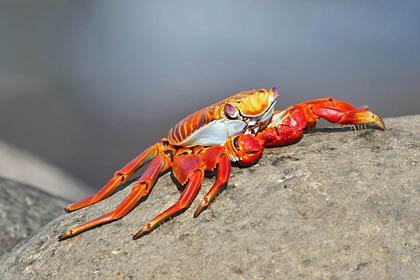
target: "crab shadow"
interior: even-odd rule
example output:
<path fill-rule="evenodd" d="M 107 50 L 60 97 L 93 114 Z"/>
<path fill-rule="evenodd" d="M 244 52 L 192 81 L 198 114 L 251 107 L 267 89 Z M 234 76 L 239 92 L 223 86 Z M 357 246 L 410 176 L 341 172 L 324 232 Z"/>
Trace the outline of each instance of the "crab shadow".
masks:
<path fill-rule="evenodd" d="M 351 131 L 355 132 L 369 130 L 381 130 L 380 128 L 374 125 L 370 124 L 366 124 L 365 127 L 360 127 L 356 125 L 351 125 L 343 126 L 339 125 L 333 126 L 328 126 L 316 127 L 312 129 L 305 129 L 304 134 L 325 133 L 343 133 Z"/>

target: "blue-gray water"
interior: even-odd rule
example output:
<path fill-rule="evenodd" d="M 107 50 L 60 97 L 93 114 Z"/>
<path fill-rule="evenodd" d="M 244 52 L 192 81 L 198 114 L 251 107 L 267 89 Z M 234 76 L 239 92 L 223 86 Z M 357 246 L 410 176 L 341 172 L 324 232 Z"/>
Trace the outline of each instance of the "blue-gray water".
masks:
<path fill-rule="evenodd" d="M 348 101 L 357 106 L 368 104 L 373 111 L 385 117 L 420 113 L 420 1 L 145 1 L 63 1 L 49 0 L 29 1 L 11 0 L 0 2 L 0 138 L 24 148 L 98 187 L 126 162 L 150 145 L 166 135 L 169 128 L 187 114 L 242 90 L 277 86 L 280 91 L 280 104 L 284 107 L 311 99 L 331 96 Z"/>

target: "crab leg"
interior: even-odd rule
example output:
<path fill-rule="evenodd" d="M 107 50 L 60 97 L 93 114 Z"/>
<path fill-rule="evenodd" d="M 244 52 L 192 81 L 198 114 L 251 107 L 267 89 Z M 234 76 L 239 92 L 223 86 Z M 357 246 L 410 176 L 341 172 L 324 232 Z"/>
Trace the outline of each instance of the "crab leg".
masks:
<path fill-rule="evenodd" d="M 121 169 L 115 172 L 114 176 L 108 182 L 102 189 L 95 194 L 91 196 L 69 205 L 64 209 L 68 212 L 74 211 L 91 205 L 96 203 L 106 198 L 111 195 L 114 190 L 120 185 L 126 182 L 141 166 L 149 161 L 153 158 L 158 154 L 160 142 L 147 149 L 127 164 Z"/>
<path fill-rule="evenodd" d="M 357 109 L 352 105 L 346 102 L 338 100 L 333 100 L 331 97 L 329 98 L 314 100 L 306 102 L 293 106 L 293 107 L 303 112 L 308 123 L 307 128 L 313 128 L 320 117 L 321 117 L 331 122 L 341 124 L 351 124 L 355 125 L 372 124 L 383 130 L 385 129 L 384 123 L 380 117 L 368 110 L 367 105 Z"/>
<path fill-rule="evenodd" d="M 302 137 L 304 128 L 311 128 L 315 127 L 316 123 L 321 117 L 331 122 L 341 124 L 351 124 L 356 125 L 367 124 L 371 124 L 375 125 L 381 129 L 385 129 L 384 123 L 380 117 L 368 110 L 366 106 L 357 109 L 350 104 L 339 100 L 334 100 L 331 98 L 326 98 L 305 102 L 291 107 L 282 111 L 275 111 L 269 124 L 264 130 L 257 134 L 256 138 L 262 141 L 265 146 L 281 146 L 291 144 L 299 140 Z"/>
<path fill-rule="evenodd" d="M 179 163 L 184 165 L 178 166 L 182 169 L 186 165 L 189 170 L 185 171 L 185 170 L 180 171 L 181 174 L 177 175 L 176 166 L 173 167 L 174 174 L 180 183 L 185 183 L 183 179 L 188 173 L 188 178 L 184 178 L 188 183 L 181 195 L 178 201 L 162 213 L 146 224 L 142 228 L 142 229 L 133 236 L 133 239 L 137 239 L 156 228 L 159 224 L 175 214 L 187 208 L 191 203 L 195 197 L 197 193 L 200 188 L 204 175 L 204 171 L 200 160 L 199 161 L 197 156 L 190 155 L 183 157 L 186 160 L 179 160 Z"/>
<path fill-rule="evenodd" d="M 223 186 L 228 182 L 230 174 L 231 168 L 231 163 L 229 157 L 225 154 L 224 154 L 219 158 L 218 163 L 218 170 L 217 177 L 216 181 L 212 187 L 209 191 L 204 197 L 200 204 L 193 215 L 194 218 L 198 217 L 200 213 L 204 210 L 215 197 Z"/>
<path fill-rule="evenodd" d="M 165 164 L 165 157 L 161 154 L 160 154 L 152 160 L 139 180 L 137 181 L 128 197 L 113 211 L 109 213 L 74 228 L 68 230 L 63 234 L 59 236 L 59 240 L 63 240 L 70 237 L 74 236 L 80 233 L 89 229 L 97 226 L 120 218 L 124 216 L 131 211 L 140 199 L 148 194 L 156 179 L 159 174 L 162 170 L 167 164 Z"/>

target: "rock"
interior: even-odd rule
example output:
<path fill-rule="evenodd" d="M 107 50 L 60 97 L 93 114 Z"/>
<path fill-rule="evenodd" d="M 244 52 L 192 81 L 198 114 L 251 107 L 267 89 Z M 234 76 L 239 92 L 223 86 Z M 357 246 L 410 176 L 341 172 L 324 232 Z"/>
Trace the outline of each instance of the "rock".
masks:
<path fill-rule="evenodd" d="M 387 130 L 368 129 L 354 132 L 348 127 L 317 129 L 306 134 L 299 143 L 287 147 L 266 149 L 259 163 L 248 168 L 233 168 L 230 183 L 214 203 L 197 218 L 193 219 L 192 215 L 206 191 L 210 188 L 215 179 L 205 179 L 201 190 L 193 204 L 187 211 L 162 225 L 150 234 L 134 242 L 131 238 L 143 225 L 177 200 L 179 193 L 168 173 L 161 177 L 149 197 L 124 218 L 83 233 L 73 238 L 58 242 L 57 237 L 67 229 L 113 210 L 130 191 L 130 185 L 96 205 L 59 217 L 41 229 L 37 235 L 21 243 L 10 252 L 0 257 L 0 270 L 4 279 L 198 279 L 414 279 L 419 276 L 420 258 L 420 202 L 420 115 L 385 120 Z"/>
<path fill-rule="evenodd" d="M 52 194 L 72 201 L 79 200 L 91 194 L 93 188 L 80 180 L 72 177 L 60 169 L 41 160 L 28 152 L 0 140 L 0 176 L 4 177 L 30 185 Z"/>
<path fill-rule="evenodd" d="M 63 212 L 63 208 L 69 202 L 59 198 L 48 194 L 33 187 L 0 177 L 0 255 L 13 246 L 24 239 L 34 234 L 39 228 L 58 216 Z"/>

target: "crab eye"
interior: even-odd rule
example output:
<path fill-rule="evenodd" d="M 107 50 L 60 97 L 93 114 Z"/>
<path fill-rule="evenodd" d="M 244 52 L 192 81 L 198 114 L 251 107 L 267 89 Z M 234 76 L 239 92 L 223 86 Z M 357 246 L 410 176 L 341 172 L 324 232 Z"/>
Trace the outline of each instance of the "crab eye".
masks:
<path fill-rule="evenodd" d="M 272 91 L 274 95 L 274 99 L 275 99 L 279 96 L 278 89 L 275 87 L 274 87 L 270 90 Z"/>
<path fill-rule="evenodd" d="M 235 147 L 237 151 L 240 151 L 240 147 L 238 143 L 238 141 L 239 137 L 235 137 L 233 140 L 234 147 Z"/>
<path fill-rule="evenodd" d="M 226 115 L 231 118 L 237 118 L 239 114 L 238 110 L 231 104 L 229 103 L 228 102 L 225 106 L 224 110 Z"/>

